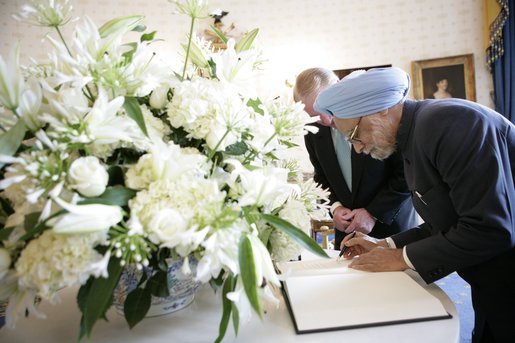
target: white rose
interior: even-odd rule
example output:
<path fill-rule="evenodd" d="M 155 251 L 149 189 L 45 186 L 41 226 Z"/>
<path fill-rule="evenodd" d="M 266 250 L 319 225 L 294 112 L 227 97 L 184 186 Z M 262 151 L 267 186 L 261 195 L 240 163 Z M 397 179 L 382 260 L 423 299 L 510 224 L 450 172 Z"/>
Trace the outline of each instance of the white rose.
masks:
<path fill-rule="evenodd" d="M 6 249 L 2 248 L 0 248 L 0 280 L 5 276 L 9 269 L 11 262 L 11 258 L 9 253 Z"/>
<path fill-rule="evenodd" d="M 169 86 L 161 86 L 153 90 L 150 96 L 149 102 L 152 108 L 159 109 L 163 109 L 166 105 L 168 103 L 168 99 L 167 94 L 169 90 Z"/>
<path fill-rule="evenodd" d="M 105 191 L 108 180 L 108 173 L 97 158 L 93 156 L 79 158 L 72 163 L 68 175 L 68 180 L 70 183 L 72 188 L 76 189 L 79 193 L 87 197 L 93 197 L 101 195 Z"/>

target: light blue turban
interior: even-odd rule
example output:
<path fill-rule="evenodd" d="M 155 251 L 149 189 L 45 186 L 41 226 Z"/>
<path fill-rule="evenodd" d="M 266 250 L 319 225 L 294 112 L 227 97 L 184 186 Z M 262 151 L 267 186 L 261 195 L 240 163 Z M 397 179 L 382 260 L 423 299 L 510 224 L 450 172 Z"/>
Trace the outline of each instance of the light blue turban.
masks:
<path fill-rule="evenodd" d="M 314 104 L 315 111 L 326 114 L 345 119 L 356 118 L 382 111 L 391 107 L 405 99 L 408 93 L 410 85 L 410 79 L 408 74 L 399 68 L 391 67 L 393 68 L 379 68 L 371 69 L 367 71 L 361 70 L 353 72 L 335 84 L 327 88 L 318 95 Z"/>

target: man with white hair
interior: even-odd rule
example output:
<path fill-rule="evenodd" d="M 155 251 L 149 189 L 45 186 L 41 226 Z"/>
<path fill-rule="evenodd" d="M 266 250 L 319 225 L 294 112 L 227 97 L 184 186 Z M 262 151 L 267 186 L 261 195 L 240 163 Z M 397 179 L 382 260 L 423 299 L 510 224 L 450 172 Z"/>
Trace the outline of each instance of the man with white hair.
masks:
<path fill-rule="evenodd" d="M 420 101 L 406 100 L 410 82 L 408 74 L 397 68 L 382 68 L 356 73 L 321 92 L 315 102 L 315 111 L 333 115 L 336 127 L 345 134 L 357 152 L 368 154 L 378 159 L 385 159 L 397 150 L 403 155 L 405 175 L 415 207 L 425 223 L 417 227 L 381 240 L 359 233 L 354 238 L 346 237 L 342 243 L 348 247 L 345 258 L 353 258 L 351 268 L 369 271 L 396 271 L 411 268 L 417 271 L 428 284 L 456 271 L 470 284 L 475 315 L 473 342 L 513 342 L 515 335 L 515 189 L 515 126 L 495 111 L 476 103 L 459 99 L 426 100 Z"/>

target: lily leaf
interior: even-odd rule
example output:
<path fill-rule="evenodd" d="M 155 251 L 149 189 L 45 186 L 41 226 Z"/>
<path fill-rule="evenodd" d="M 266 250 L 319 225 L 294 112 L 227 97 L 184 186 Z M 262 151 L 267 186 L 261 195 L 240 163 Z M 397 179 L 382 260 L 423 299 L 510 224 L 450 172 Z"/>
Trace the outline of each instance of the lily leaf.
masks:
<path fill-rule="evenodd" d="M 127 29 L 125 30 L 130 31 L 136 28 L 143 19 L 145 17 L 141 15 L 133 15 L 131 16 L 126 16 L 113 19 L 107 22 L 99 28 L 99 33 L 102 39 L 104 38 L 121 30 Z"/>
<path fill-rule="evenodd" d="M 303 247 L 316 254 L 322 257 L 330 258 L 329 257 L 326 252 L 310 237 L 300 229 L 288 222 L 276 216 L 271 215 L 267 214 L 261 214 L 262 219 L 266 221 L 267 223 L 289 235 L 293 239 L 299 244 Z"/>
<path fill-rule="evenodd" d="M 108 278 L 96 278 L 90 277 L 86 285 L 82 286 L 78 294 L 77 301 L 82 314 L 80 326 L 79 340 L 85 336 L 89 338 L 94 325 L 99 318 L 106 318 L 105 314 L 111 305 L 113 298 L 113 292 L 120 278 L 123 268 L 120 264 L 120 260 L 111 256 L 108 266 Z"/>
<path fill-rule="evenodd" d="M 260 114 L 263 115 L 264 113 L 264 111 L 258 106 L 262 104 L 262 102 L 258 99 L 249 99 L 247 103 L 247 106 L 251 107 L 255 112 Z"/>
<path fill-rule="evenodd" d="M 150 33 L 143 34 L 140 39 L 140 42 L 148 41 L 152 41 L 154 38 L 157 31 L 154 31 Z"/>
<path fill-rule="evenodd" d="M 8 227 L 10 228 L 5 227 L 4 228 L 0 228 L 0 241 L 7 240 L 12 232 L 15 228 L 13 227 Z"/>
<path fill-rule="evenodd" d="M 135 196 L 137 192 L 134 190 L 121 186 L 114 186 L 106 189 L 106 191 L 98 197 L 92 198 L 88 198 L 80 201 L 77 203 L 81 205 L 92 204 L 101 204 L 105 205 L 126 206 L 129 200 Z"/>
<path fill-rule="evenodd" d="M 211 25 L 210 27 L 220 39 L 223 43 L 227 43 L 228 39 L 222 31 L 215 27 L 216 26 Z"/>
<path fill-rule="evenodd" d="M 252 47 L 253 43 L 259 32 L 259 28 L 256 28 L 247 33 L 244 37 L 241 38 L 235 46 L 235 50 L 237 53 L 248 50 Z"/>
<path fill-rule="evenodd" d="M 148 311 L 151 305 L 151 293 L 150 289 L 146 288 L 137 288 L 128 294 L 124 304 L 124 313 L 126 320 L 128 324 L 131 329 L 136 325 L 144 318 Z"/>
<path fill-rule="evenodd" d="M 123 106 L 130 118 L 131 118 L 136 121 L 136 122 L 144 134 L 148 137 L 148 134 L 146 126 L 141 109 L 137 100 L 135 97 L 127 97 L 126 95 L 125 100 Z"/>
<path fill-rule="evenodd" d="M 219 326 L 219 336 L 216 338 L 215 343 L 218 343 L 222 341 L 226 333 L 232 308 L 232 301 L 225 296 L 234 289 L 234 279 L 231 273 L 225 281 L 223 288 L 222 294 L 223 304 L 222 302 L 223 310 L 222 317 Z"/>
<path fill-rule="evenodd" d="M 0 155 L 13 156 L 19 148 L 27 130 L 23 120 L 18 120 L 17 123 L 6 132 L 0 135 Z M 0 162 L 0 167 L 1 169 L 5 163 Z"/>
<path fill-rule="evenodd" d="M 254 257 L 251 243 L 249 238 L 246 235 L 241 237 L 239 244 L 239 259 L 241 279 L 243 283 L 244 289 L 250 303 L 254 309 L 257 314 L 261 317 L 262 313 L 258 297 L 257 290 L 257 281 L 256 267 L 254 261 Z"/>

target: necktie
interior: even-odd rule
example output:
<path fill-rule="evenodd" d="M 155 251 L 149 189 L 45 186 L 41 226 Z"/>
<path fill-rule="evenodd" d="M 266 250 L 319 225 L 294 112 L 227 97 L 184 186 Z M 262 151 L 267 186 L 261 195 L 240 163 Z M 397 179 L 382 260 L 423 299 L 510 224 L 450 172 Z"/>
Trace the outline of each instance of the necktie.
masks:
<path fill-rule="evenodd" d="M 345 140 L 344 135 L 337 131 L 336 131 L 334 136 L 335 142 L 335 148 L 338 161 L 346 183 L 350 191 L 352 192 L 352 175 L 351 152 L 351 147 L 349 143 Z"/>

